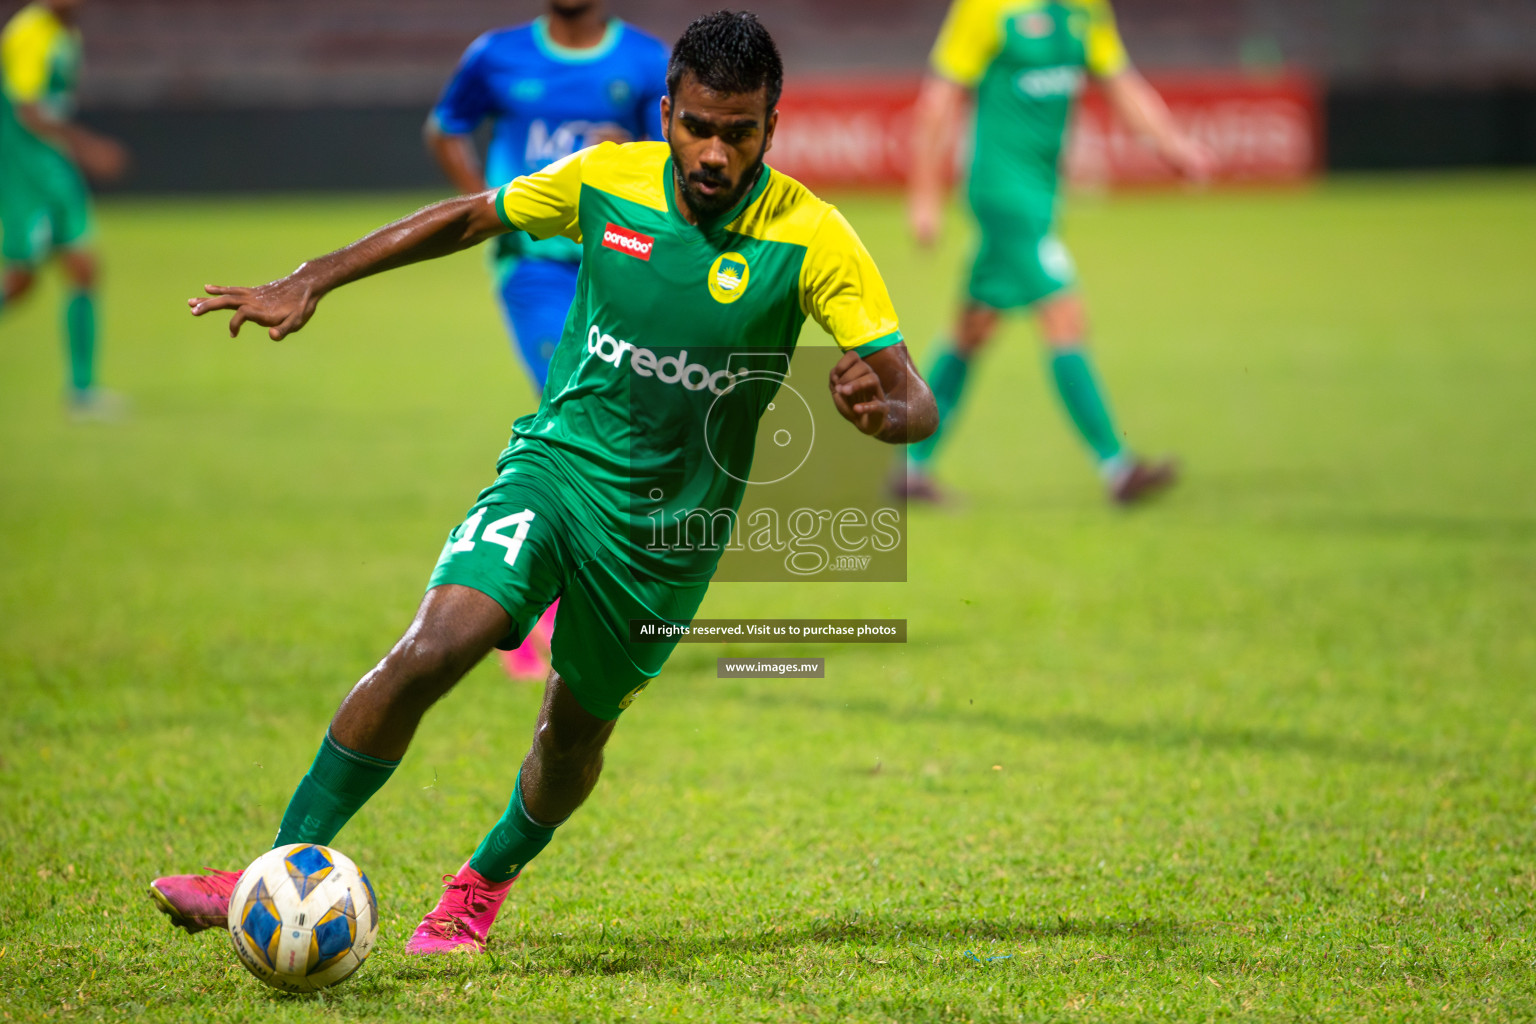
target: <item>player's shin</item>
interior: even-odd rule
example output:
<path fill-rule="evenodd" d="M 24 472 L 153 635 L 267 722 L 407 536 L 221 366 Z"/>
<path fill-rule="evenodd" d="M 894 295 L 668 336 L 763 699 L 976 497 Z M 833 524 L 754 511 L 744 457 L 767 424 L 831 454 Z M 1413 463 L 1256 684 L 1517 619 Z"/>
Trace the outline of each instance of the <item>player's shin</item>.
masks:
<path fill-rule="evenodd" d="M 493 883 L 504 882 L 516 876 L 550 841 L 560 822 L 550 824 L 537 821 L 529 814 L 523 801 L 520 772 L 506 811 L 485 837 L 469 861 L 469 866 Z"/>
<path fill-rule="evenodd" d="M 939 414 L 939 425 L 927 439 L 907 447 L 907 459 L 921 469 L 934 458 L 939 444 L 961 402 L 969 370 L 969 361 L 951 342 L 945 341 L 939 347 L 939 353 L 926 376 Z"/>
<path fill-rule="evenodd" d="M 1052 379 L 1061 402 L 1073 424 L 1098 461 L 1100 472 L 1107 477 L 1114 475 L 1127 459 L 1127 453 L 1117 431 L 1101 386 L 1087 352 L 1081 345 L 1049 347 L 1049 362 Z"/>
<path fill-rule="evenodd" d="M 97 321 L 93 294 L 87 290 L 79 290 L 72 293 L 66 302 L 64 310 L 65 337 L 70 368 L 70 380 L 72 388 L 77 394 L 89 391 L 94 382 L 94 369 L 97 329 Z"/>
<path fill-rule="evenodd" d="M 274 846 L 296 843 L 328 844 L 353 815 L 384 785 L 399 763 L 370 756 L 344 747 L 334 739 L 328 730 L 309 772 L 302 779 L 285 812 Z"/>

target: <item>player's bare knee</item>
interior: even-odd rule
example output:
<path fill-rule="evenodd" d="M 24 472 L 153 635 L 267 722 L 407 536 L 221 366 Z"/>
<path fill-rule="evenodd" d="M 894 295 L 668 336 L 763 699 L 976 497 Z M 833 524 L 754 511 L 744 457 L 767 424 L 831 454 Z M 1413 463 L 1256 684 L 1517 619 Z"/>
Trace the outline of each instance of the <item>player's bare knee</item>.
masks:
<path fill-rule="evenodd" d="M 4 296 L 7 302 L 19 299 L 26 295 L 32 288 L 36 280 L 36 274 L 29 268 L 16 267 L 7 271 L 4 281 Z"/>
<path fill-rule="evenodd" d="M 600 762 L 611 728 L 596 730 L 574 727 L 571 723 L 546 717 L 541 720 L 536 728 L 534 746 L 541 760 L 547 767 L 558 768 Z"/>
<path fill-rule="evenodd" d="M 1054 348 L 1082 346 L 1087 334 L 1087 320 L 1085 307 L 1080 298 L 1070 294 L 1047 300 L 1040 305 L 1036 312 L 1042 339 L 1045 344 Z"/>
<path fill-rule="evenodd" d="M 391 652 L 381 667 L 394 685 L 390 688 L 417 698 L 425 698 L 430 702 L 448 691 L 468 670 L 472 663 L 465 653 L 442 641 L 419 634 L 412 634 L 401 640 Z"/>
<path fill-rule="evenodd" d="M 995 310 L 980 306 L 971 306 L 965 310 L 961 317 L 955 333 L 954 343 L 957 350 L 962 356 L 969 357 L 985 346 L 994 334 L 1001 315 Z"/>
<path fill-rule="evenodd" d="M 961 334 L 957 336 L 955 343 L 955 349 L 960 356 L 968 358 L 974 355 L 985 346 L 988 339 L 984 336 L 969 336 Z"/>
<path fill-rule="evenodd" d="M 600 719 L 588 712 L 577 703 L 560 677 L 552 672 L 544 707 L 535 730 L 534 749 L 541 761 L 555 770 L 570 770 L 586 764 L 600 764 L 603 750 L 616 722 Z"/>
<path fill-rule="evenodd" d="M 70 251 L 65 254 L 62 260 L 62 265 L 66 276 L 72 286 L 79 290 L 88 290 L 95 287 L 97 276 L 97 262 L 93 253 L 83 251 Z"/>
<path fill-rule="evenodd" d="M 533 752 L 540 760 L 552 765 L 564 762 L 578 763 L 596 758 L 600 760 L 601 752 L 613 730 L 616 721 L 602 719 L 588 711 L 576 698 L 568 685 L 558 672 L 552 671 L 547 682 L 544 698 L 534 736 Z"/>

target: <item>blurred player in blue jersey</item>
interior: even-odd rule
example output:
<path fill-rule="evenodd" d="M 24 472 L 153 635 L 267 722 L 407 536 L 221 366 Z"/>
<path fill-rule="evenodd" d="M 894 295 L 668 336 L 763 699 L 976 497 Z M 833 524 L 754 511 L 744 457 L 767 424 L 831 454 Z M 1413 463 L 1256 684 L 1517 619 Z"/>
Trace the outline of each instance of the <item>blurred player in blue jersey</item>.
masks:
<path fill-rule="evenodd" d="M 428 146 L 451 183 L 463 194 L 483 193 L 491 182 L 504 182 L 536 172 L 578 150 L 600 143 L 662 138 L 660 99 L 666 95 L 667 46 L 607 13 L 603 0 L 548 0 L 545 13 L 527 25 L 490 31 L 470 44 L 424 129 Z M 492 250 L 497 291 L 513 347 L 538 389 L 544 390 L 551 359 L 576 292 L 582 246 L 559 236 L 537 241 L 522 231 L 501 236 Z M 546 612 L 520 648 L 502 654 L 503 665 L 513 678 L 543 679 L 549 671 L 548 654 L 557 604 Z M 471 134 L 488 118 L 494 129 L 483 167 Z"/>
<path fill-rule="evenodd" d="M 484 192 L 488 181 L 500 183 L 535 172 L 576 151 L 599 142 L 662 138 L 659 103 L 666 90 L 667 49 L 662 42 L 607 14 L 604 0 L 548 0 L 545 13 L 527 25 L 490 31 L 470 45 L 427 123 L 427 144 L 450 181 L 463 195 Z M 506 236 L 493 252 L 498 293 L 514 348 L 538 388 L 545 386 L 549 363 L 575 293 L 581 248 L 563 237 L 537 241 L 520 231 Z M 494 130 L 483 169 L 471 135 L 488 118 Z"/>

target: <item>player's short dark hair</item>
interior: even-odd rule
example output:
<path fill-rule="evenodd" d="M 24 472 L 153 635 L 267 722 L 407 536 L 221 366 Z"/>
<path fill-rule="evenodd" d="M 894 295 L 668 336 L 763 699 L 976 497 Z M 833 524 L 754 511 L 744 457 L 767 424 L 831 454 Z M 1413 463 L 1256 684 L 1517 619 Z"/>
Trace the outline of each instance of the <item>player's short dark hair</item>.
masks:
<path fill-rule="evenodd" d="M 753 13 L 721 10 L 698 18 L 687 27 L 673 48 L 667 72 L 668 93 L 674 96 L 685 73 L 691 73 L 702 85 L 716 93 L 738 95 L 766 88 L 768 111 L 775 109 L 783 90 L 783 66 L 779 51 L 773 39 Z"/>

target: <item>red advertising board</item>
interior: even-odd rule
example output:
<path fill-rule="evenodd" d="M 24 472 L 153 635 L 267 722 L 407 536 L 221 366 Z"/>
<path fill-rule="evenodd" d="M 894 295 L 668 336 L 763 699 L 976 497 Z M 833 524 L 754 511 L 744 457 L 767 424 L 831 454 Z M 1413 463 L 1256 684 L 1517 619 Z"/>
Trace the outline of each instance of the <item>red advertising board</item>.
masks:
<path fill-rule="evenodd" d="M 787 85 L 779 105 L 780 117 L 768 163 L 813 188 L 833 186 L 892 186 L 904 183 L 911 141 L 912 115 L 919 84 L 916 78 L 888 79 L 819 79 L 803 77 Z"/>
<path fill-rule="evenodd" d="M 918 79 L 912 78 L 800 79 L 787 88 L 780 104 L 781 118 L 769 163 L 813 187 L 899 186 L 905 181 Z M 1296 74 L 1262 77 L 1204 73 L 1152 77 L 1152 83 L 1166 99 L 1177 122 L 1216 153 L 1218 182 L 1283 183 L 1305 180 L 1321 168 L 1320 106 L 1311 80 Z M 1074 183 L 1099 187 L 1160 184 L 1177 178 L 1152 150 L 1112 114 L 1102 93 L 1091 88 L 1080 103 L 1066 158 L 1066 171 Z"/>

